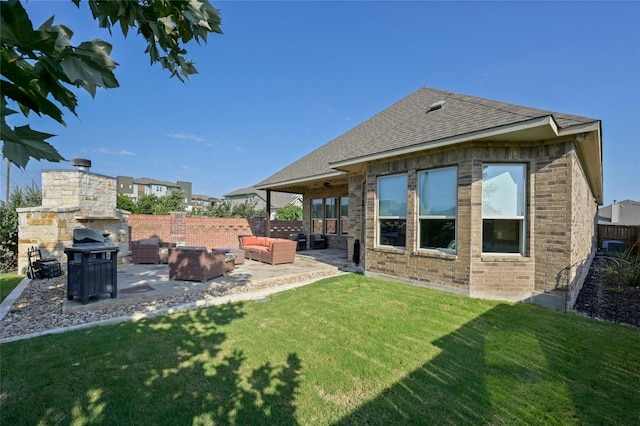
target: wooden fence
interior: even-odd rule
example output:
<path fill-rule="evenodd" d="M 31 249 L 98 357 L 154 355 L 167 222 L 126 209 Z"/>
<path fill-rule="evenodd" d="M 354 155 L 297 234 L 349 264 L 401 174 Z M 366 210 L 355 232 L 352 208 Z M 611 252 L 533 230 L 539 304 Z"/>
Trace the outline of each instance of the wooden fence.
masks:
<path fill-rule="evenodd" d="M 635 246 L 635 250 L 638 250 L 640 243 L 640 226 L 626 226 L 616 225 L 598 224 L 598 248 L 602 248 L 603 241 L 612 240 L 622 241 L 625 245 L 625 249 L 630 249 Z"/>

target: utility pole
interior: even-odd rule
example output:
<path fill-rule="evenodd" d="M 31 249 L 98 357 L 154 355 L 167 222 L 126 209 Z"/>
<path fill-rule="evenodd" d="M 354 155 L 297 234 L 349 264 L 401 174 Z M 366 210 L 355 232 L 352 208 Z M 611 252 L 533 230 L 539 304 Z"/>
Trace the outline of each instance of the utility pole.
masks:
<path fill-rule="evenodd" d="M 5 158 L 6 164 L 6 190 L 5 203 L 7 204 L 9 203 L 10 181 L 10 162 L 8 158 Z"/>

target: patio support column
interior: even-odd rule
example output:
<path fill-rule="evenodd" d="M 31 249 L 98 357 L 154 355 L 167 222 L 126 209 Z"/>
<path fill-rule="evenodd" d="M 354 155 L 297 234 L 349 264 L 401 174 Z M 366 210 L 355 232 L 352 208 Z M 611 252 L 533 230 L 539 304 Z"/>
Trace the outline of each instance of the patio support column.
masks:
<path fill-rule="evenodd" d="M 270 230 L 271 232 L 270 226 L 271 218 L 270 220 L 271 212 L 271 190 L 267 189 L 266 192 L 266 219 L 265 224 L 266 228 L 265 231 L 266 237 L 270 237 Z"/>

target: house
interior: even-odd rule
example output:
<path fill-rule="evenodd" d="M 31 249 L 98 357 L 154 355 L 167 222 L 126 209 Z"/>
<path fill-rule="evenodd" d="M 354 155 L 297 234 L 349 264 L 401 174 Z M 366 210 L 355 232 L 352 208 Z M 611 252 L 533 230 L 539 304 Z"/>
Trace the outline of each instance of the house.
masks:
<path fill-rule="evenodd" d="M 346 249 L 348 259 L 352 259 L 356 239 L 359 244 L 360 260 L 365 274 L 447 290 L 476 297 L 515 301 L 558 293 L 557 274 L 567 266 L 591 257 L 595 251 L 595 218 L 603 197 L 601 120 L 521 106 L 424 87 L 257 184 L 257 189 L 303 194 L 304 227 L 309 231 L 326 233 L 329 247 Z"/>
<path fill-rule="evenodd" d="M 206 212 L 210 207 L 214 207 L 223 202 L 221 201 L 223 200 L 205 195 L 193 194 L 191 196 L 191 202 L 185 206 L 185 210 L 189 213 L 195 213 Z"/>
<path fill-rule="evenodd" d="M 149 178 L 135 178 L 127 176 L 117 176 L 116 179 L 117 192 L 125 195 L 136 201 L 143 195 L 155 195 L 158 197 L 168 196 L 173 190 L 181 190 L 185 196 L 185 205 L 191 204 L 192 190 L 192 183 L 184 181 L 171 182 L 167 181 L 161 181 Z"/>
<path fill-rule="evenodd" d="M 631 200 L 626 200 L 619 202 L 614 200 L 613 204 L 599 208 L 598 213 L 598 223 L 605 225 L 636 226 L 640 226 L 640 202 Z"/>
<path fill-rule="evenodd" d="M 267 191 L 253 187 L 252 187 L 235 190 L 224 195 L 225 201 L 229 201 L 232 203 L 241 204 L 246 202 L 255 203 L 255 209 L 259 211 L 266 210 L 268 196 Z M 302 198 L 301 194 L 289 193 L 272 192 L 269 194 L 270 198 L 270 205 L 271 219 L 275 219 L 276 210 L 287 205 L 292 205 L 302 207 Z"/>
<path fill-rule="evenodd" d="M 636 254 L 640 248 L 640 202 L 631 200 L 625 200 L 618 203 L 615 199 L 612 205 L 601 207 L 598 211 L 598 228 L 597 226 L 598 247 L 606 251 L 613 250 L 630 250 Z"/>

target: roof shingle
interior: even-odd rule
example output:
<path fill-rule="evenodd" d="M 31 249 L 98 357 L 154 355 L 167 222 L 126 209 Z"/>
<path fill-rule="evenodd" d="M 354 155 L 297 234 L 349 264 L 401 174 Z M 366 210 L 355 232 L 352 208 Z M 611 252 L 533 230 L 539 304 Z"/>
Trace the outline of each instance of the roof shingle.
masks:
<path fill-rule="evenodd" d="M 537 118 L 552 116 L 559 128 L 598 121 L 594 119 L 515 105 L 431 88 L 423 87 L 340 136 L 317 149 L 256 185 L 258 188 L 294 180 L 303 180 L 330 174 L 337 173 L 330 164 L 383 153 L 443 139 L 522 122 Z M 427 112 L 432 104 L 445 100 L 443 108 Z"/>

